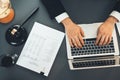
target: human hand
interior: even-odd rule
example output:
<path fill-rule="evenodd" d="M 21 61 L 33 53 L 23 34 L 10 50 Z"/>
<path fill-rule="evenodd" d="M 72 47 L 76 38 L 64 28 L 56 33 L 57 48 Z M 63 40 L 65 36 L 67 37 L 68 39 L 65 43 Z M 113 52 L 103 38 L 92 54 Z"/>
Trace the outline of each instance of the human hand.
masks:
<path fill-rule="evenodd" d="M 73 22 L 72 21 L 70 18 L 67 18 L 62 21 L 62 22 L 65 28 L 68 38 L 70 44 L 73 48 L 73 46 L 78 48 L 82 48 L 82 47 L 84 44 L 83 38 L 81 37 L 84 37 L 84 33 L 81 27 L 77 25 Z"/>
<path fill-rule="evenodd" d="M 96 42 L 95 44 L 100 46 L 109 44 L 111 42 L 112 34 L 114 27 L 114 26 L 117 21 L 117 19 L 111 16 L 101 25 L 100 26 L 98 29 L 98 32 Z"/>

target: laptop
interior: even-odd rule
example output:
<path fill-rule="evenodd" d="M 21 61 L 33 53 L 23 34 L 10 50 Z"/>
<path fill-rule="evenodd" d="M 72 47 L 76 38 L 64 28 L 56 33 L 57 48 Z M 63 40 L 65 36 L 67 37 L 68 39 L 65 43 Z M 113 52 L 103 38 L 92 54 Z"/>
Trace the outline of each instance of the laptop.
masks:
<path fill-rule="evenodd" d="M 79 25 L 83 30 L 85 34 L 85 37 L 83 39 L 85 43 L 85 45 L 81 48 L 71 47 L 69 43 L 67 35 L 66 36 L 67 53 L 67 54 L 69 66 L 71 70 L 86 69 L 99 68 L 112 67 L 116 66 L 120 66 L 119 51 L 117 38 L 115 29 L 114 29 L 112 37 L 112 39 L 109 45 L 101 46 L 96 46 L 95 43 L 97 35 L 97 31 L 99 27 L 102 23 L 95 23 L 91 24 L 81 24 Z"/>

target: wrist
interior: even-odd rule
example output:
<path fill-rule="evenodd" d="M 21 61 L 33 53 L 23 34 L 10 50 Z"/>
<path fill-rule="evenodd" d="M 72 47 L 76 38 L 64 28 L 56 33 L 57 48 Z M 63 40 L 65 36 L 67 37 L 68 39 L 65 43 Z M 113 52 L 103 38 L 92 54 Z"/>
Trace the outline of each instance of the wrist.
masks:
<path fill-rule="evenodd" d="M 66 18 L 61 22 L 64 26 L 65 27 L 69 26 L 69 25 L 73 24 L 73 21 L 68 17 Z"/>
<path fill-rule="evenodd" d="M 110 16 L 107 20 L 109 23 L 114 24 L 119 21 L 115 18 L 116 17 Z"/>

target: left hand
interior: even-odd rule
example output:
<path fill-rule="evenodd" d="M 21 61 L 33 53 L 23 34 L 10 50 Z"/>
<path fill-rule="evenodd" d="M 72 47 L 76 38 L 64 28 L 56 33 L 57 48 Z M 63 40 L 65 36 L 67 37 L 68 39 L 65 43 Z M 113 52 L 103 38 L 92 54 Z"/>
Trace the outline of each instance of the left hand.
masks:
<path fill-rule="evenodd" d="M 117 19 L 111 16 L 101 25 L 100 26 L 98 29 L 97 37 L 96 42 L 95 44 L 100 46 L 109 44 L 111 42 L 112 34 L 114 27 L 114 26 L 117 21 Z"/>

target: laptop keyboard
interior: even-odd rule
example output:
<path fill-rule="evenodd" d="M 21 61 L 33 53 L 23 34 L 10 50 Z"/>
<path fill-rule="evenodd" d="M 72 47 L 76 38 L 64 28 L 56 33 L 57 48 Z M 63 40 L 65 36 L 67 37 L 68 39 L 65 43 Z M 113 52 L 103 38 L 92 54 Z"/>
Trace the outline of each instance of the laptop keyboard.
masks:
<path fill-rule="evenodd" d="M 71 47 L 72 56 L 76 56 L 85 55 L 98 54 L 112 53 L 116 52 L 115 51 L 113 42 L 113 38 L 110 43 L 110 44 L 103 46 L 99 46 L 95 45 L 96 38 L 91 38 L 93 39 L 84 39 L 85 45 L 81 48 Z"/>
<path fill-rule="evenodd" d="M 101 60 L 99 61 L 93 61 L 79 62 L 73 62 L 72 64 L 74 69 L 75 68 L 80 68 L 85 67 L 89 67 L 102 66 L 115 65 L 115 60 Z"/>

